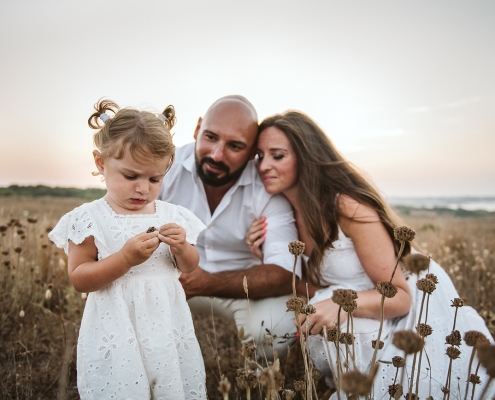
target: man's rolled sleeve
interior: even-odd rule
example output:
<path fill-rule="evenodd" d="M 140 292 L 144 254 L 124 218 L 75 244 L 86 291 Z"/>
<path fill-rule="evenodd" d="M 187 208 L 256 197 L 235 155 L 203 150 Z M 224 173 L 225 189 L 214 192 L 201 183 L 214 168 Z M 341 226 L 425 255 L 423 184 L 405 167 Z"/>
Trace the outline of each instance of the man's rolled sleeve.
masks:
<path fill-rule="evenodd" d="M 275 264 L 293 273 L 294 257 L 288 250 L 288 244 L 294 240 L 298 240 L 298 236 L 292 209 L 287 199 L 281 195 L 275 195 L 268 201 L 261 215 L 266 217 L 267 226 L 266 239 L 263 244 L 264 264 Z M 298 257 L 296 269 L 296 275 L 301 278 L 301 257 Z"/>

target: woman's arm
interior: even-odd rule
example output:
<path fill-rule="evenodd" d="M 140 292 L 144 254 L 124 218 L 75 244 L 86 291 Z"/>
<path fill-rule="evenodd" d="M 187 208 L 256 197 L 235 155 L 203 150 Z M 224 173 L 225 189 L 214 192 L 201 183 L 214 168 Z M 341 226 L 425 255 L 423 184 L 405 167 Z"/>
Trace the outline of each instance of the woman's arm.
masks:
<path fill-rule="evenodd" d="M 99 261 L 97 259 L 97 249 L 92 236 L 85 239 L 82 243 L 77 245 L 69 240 L 68 265 L 68 276 L 75 289 L 80 292 L 90 292 L 102 289 L 125 274 L 130 268 L 147 260 L 159 246 L 158 232 L 152 232 L 150 233 L 142 233 L 128 240 L 124 245 L 121 250 Z"/>
<path fill-rule="evenodd" d="M 375 285 L 379 281 L 389 281 L 396 262 L 396 258 L 393 243 L 384 226 L 380 221 L 377 213 L 369 207 L 359 203 L 348 196 L 340 195 L 337 204 L 341 216 L 338 222 L 344 234 L 353 241 L 357 255 L 365 271 Z M 404 315 L 410 310 L 411 298 L 407 283 L 400 267 L 398 267 L 392 282 L 399 290 L 393 299 L 386 299 L 384 305 L 384 318 L 388 319 Z M 372 290 L 358 292 L 357 308 L 353 313 L 354 317 L 380 319 L 381 296 L 374 288 Z M 310 316 L 310 320 L 316 321 L 310 332 L 315 335 L 321 332 L 323 325 L 330 327 L 337 321 L 338 306 L 329 299 L 315 304 L 316 314 Z M 343 323 L 346 313 L 341 312 L 341 321 Z"/>

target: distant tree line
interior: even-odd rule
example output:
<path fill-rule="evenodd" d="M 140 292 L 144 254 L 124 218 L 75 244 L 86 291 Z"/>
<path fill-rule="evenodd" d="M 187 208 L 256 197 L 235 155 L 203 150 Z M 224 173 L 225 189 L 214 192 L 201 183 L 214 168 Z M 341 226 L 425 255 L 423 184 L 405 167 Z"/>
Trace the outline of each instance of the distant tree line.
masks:
<path fill-rule="evenodd" d="M 95 188 L 84 189 L 74 188 L 55 187 L 43 186 L 45 185 L 27 186 L 12 185 L 7 187 L 0 187 L 0 197 L 13 196 L 40 197 L 44 196 L 59 197 L 68 197 L 81 198 L 87 200 L 92 200 L 100 198 L 106 194 L 106 190 Z"/>

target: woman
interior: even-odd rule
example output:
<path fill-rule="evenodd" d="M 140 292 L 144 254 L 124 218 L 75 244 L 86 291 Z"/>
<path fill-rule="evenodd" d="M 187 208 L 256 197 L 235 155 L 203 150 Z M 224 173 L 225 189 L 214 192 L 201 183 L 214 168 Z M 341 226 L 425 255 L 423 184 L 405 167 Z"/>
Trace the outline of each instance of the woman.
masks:
<path fill-rule="evenodd" d="M 354 324 L 356 367 L 363 372 L 369 371 L 373 352 L 371 341 L 376 339 L 380 323 L 381 295 L 375 290 L 376 282 L 390 280 L 396 261 L 399 243 L 393 240 L 393 229 L 401 225 L 399 219 L 381 198 L 376 189 L 340 155 L 328 138 L 315 122 L 300 112 L 290 111 L 266 119 L 260 124 L 257 156 L 259 174 L 268 193 L 283 193 L 293 207 L 300 238 L 305 244 L 306 276 L 298 284 L 297 291 L 304 296 L 308 291 L 317 313 L 308 316 L 300 314 L 299 321 L 309 327 L 311 355 L 315 365 L 326 377 L 328 385 L 332 384 L 328 355 L 330 349 L 330 359 L 335 363 L 335 346 L 325 346 L 321 333 L 324 325 L 328 328 L 335 326 L 339 306 L 332 301 L 332 294 L 336 288 L 352 289 L 358 292 L 357 307 L 353 313 Z M 434 320 L 440 322 L 433 329 L 435 334 L 428 338 L 425 350 L 429 361 L 423 361 L 419 397 L 424 398 L 431 395 L 435 398 L 444 397 L 440 387 L 445 384 L 449 361 L 445 357 L 445 336 L 452 332 L 453 312 L 450 301 L 459 296 L 447 275 L 437 264 L 431 262 L 429 270 L 438 276 L 440 284 L 433 296 L 446 303 L 430 301 L 428 321 Z M 393 299 L 387 299 L 384 304 L 384 325 L 381 337 L 385 347 L 378 353 L 378 360 L 390 361 L 394 357 L 405 354 L 390 343 L 394 332 L 400 329 L 413 329 L 417 323 L 417 314 L 421 298 L 417 293 L 415 277 L 406 278 L 401 268 L 397 268 L 392 282 L 398 290 Z M 374 385 L 374 399 L 388 396 L 388 387 L 393 383 L 396 369 L 392 364 L 381 363 Z M 263 218 L 254 222 L 246 237 L 248 243 L 253 243 L 252 251 L 260 257 L 264 230 L 268 229 Z M 458 318 L 469 318 L 469 329 L 479 330 L 493 341 L 481 318 L 471 307 L 465 307 Z M 470 349 L 465 348 L 460 362 L 454 363 L 452 378 L 459 376 L 462 380 L 462 389 L 467 378 Z M 346 329 L 346 313 L 342 312 L 340 318 L 342 331 Z M 403 257 L 412 251 L 407 243 Z M 459 319 L 456 327 L 461 326 Z"/>

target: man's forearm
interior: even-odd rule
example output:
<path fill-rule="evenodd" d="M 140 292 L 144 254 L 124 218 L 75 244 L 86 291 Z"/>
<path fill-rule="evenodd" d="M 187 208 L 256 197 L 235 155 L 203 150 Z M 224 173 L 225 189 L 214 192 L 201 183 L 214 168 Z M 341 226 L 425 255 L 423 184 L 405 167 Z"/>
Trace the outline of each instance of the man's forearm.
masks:
<path fill-rule="evenodd" d="M 209 274 L 205 287 L 205 295 L 226 298 L 246 298 L 243 285 L 243 278 L 246 276 L 248 288 L 248 295 L 250 299 L 257 299 L 269 297 L 276 297 L 291 293 L 292 289 L 292 273 L 277 265 L 271 264 L 256 265 L 246 270 L 228 271 Z"/>

